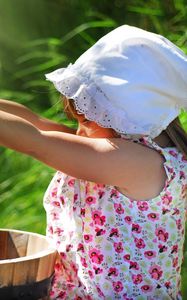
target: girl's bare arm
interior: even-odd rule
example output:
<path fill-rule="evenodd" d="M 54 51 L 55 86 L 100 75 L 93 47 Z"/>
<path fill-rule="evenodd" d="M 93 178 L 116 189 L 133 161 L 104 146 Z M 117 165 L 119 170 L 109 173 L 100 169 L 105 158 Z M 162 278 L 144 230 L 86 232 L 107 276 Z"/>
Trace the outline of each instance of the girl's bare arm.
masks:
<path fill-rule="evenodd" d="M 145 187 L 154 185 L 157 178 L 162 170 L 162 165 L 163 161 L 157 152 L 141 145 L 128 141 L 120 139 L 106 139 L 102 138 L 96 139 L 78 136 L 66 133 L 54 131 L 43 131 L 34 126 L 29 122 L 21 118 L 2 111 L 0 111 L 0 145 L 4 146 L 29 155 L 54 168 L 74 177 L 95 182 L 103 183 L 125 188 L 127 191 L 138 186 Z"/>
<path fill-rule="evenodd" d="M 69 133 L 74 134 L 77 132 L 73 129 L 61 124 L 59 124 L 55 122 L 40 116 L 30 110 L 30 109 L 23 105 L 12 101 L 1 99 L 0 100 L 0 110 L 9 113 L 20 117 L 28 121 L 34 125 L 36 127 L 41 130 L 48 131 L 60 131 Z"/>

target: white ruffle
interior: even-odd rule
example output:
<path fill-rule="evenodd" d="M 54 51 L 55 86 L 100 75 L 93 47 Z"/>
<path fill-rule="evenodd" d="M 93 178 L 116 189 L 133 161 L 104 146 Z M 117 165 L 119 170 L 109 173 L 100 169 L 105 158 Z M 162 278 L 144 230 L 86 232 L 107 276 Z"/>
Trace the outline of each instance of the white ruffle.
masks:
<path fill-rule="evenodd" d="M 137 116 L 137 120 L 129 120 L 125 112 L 110 104 L 104 92 L 91 80 L 87 78 L 81 74 L 76 70 L 75 65 L 69 64 L 67 68 L 58 69 L 48 74 L 44 74 L 49 81 L 52 81 L 56 89 L 63 95 L 70 99 L 73 99 L 78 113 L 84 114 L 87 119 L 95 122 L 101 126 L 107 128 L 112 128 L 117 132 L 121 134 L 129 135 L 129 134 L 133 136 L 138 135 L 149 135 L 152 139 L 159 135 L 161 131 L 165 129 L 169 124 L 179 113 L 179 108 L 177 105 L 171 109 L 171 113 L 159 122 L 155 125 L 148 124 L 143 127 L 138 124 L 138 114 Z"/>

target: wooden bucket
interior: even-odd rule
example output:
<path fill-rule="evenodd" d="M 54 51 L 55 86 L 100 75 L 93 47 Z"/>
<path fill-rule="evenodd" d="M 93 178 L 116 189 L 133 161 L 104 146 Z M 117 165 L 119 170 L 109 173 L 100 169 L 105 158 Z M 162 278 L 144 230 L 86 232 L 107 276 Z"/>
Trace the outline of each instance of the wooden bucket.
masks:
<path fill-rule="evenodd" d="M 49 244 L 45 236 L 39 234 L 15 230 L 10 230 L 0 229 L 0 300 L 14 300 L 18 299 L 27 300 L 49 299 L 48 296 L 52 278 L 54 271 L 54 266 L 57 256 L 57 252 Z"/>

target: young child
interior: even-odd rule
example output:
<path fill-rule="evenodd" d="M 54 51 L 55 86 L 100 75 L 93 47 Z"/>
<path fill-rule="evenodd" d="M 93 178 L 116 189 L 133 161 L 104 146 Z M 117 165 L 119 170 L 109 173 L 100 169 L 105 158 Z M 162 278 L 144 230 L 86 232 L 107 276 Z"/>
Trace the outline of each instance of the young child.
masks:
<path fill-rule="evenodd" d="M 64 97 L 65 110 L 79 121 L 75 136 L 73 131 L 62 126 L 40 118 L 24 107 L 4 100 L 0 100 L 0 144 L 34 157 L 57 170 L 44 196 L 44 204 L 47 214 L 47 235 L 60 254 L 60 258 L 56 266 L 51 295 L 51 299 L 89 300 L 104 300 L 124 299 L 128 300 L 181 299 L 180 288 L 180 275 L 184 240 L 187 178 L 187 135 L 182 129 L 177 118 L 181 108 L 187 108 L 187 58 L 184 53 L 164 37 L 133 27 L 123 25 L 102 38 L 79 58 L 74 64 L 46 75 Z"/>

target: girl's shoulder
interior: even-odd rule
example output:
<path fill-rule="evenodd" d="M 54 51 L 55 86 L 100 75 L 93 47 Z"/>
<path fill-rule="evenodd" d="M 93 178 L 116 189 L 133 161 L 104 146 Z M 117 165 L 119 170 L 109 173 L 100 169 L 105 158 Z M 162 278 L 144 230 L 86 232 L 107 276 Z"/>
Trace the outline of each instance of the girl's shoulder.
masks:
<path fill-rule="evenodd" d="M 121 137 L 126 140 L 130 140 L 131 142 L 145 146 L 144 151 L 140 152 L 141 157 L 135 157 L 135 165 L 137 161 L 138 163 L 133 169 L 129 170 L 129 177 L 132 180 L 128 182 L 128 187 L 124 181 L 124 186 L 118 186 L 119 191 L 128 197 L 135 200 L 149 200 L 158 197 L 166 186 L 169 184 L 174 187 L 176 180 L 181 187 L 187 184 L 187 160 L 178 149 L 174 147 L 170 147 L 162 148 L 149 137 L 134 138 L 126 136 Z M 133 144 L 132 147 L 133 150 Z"/>

